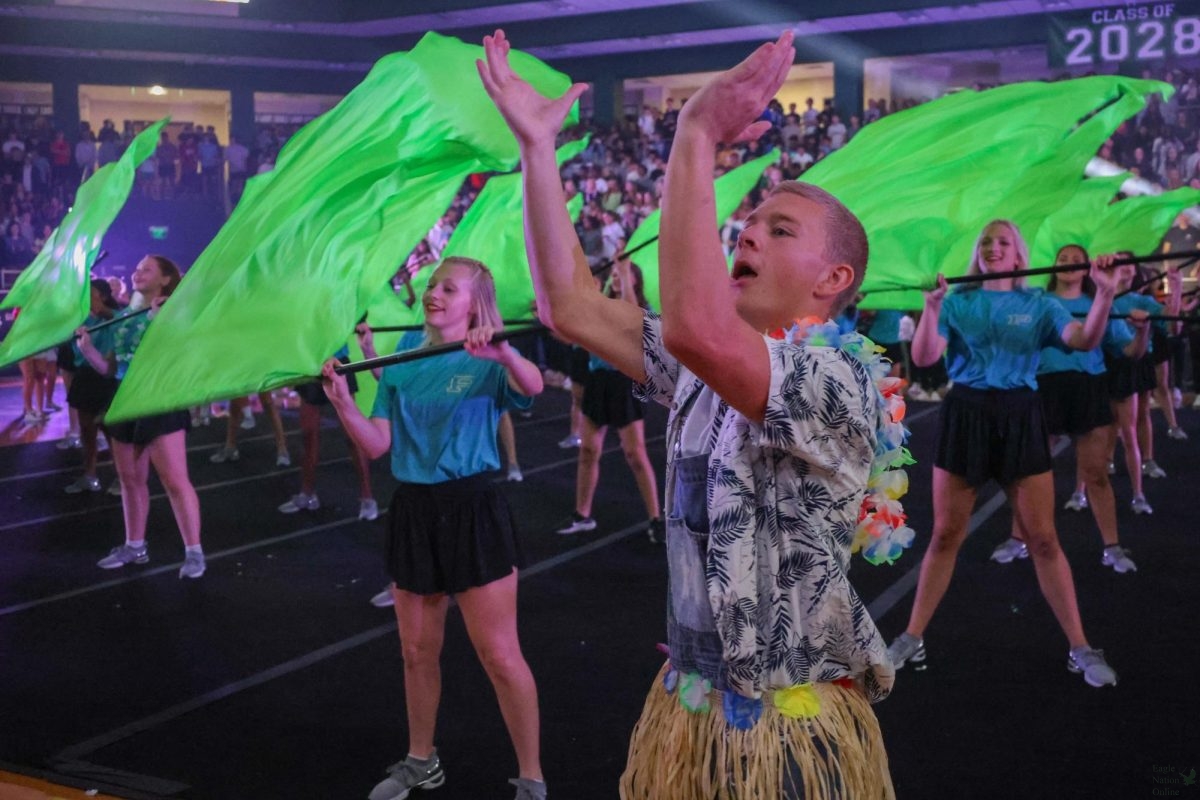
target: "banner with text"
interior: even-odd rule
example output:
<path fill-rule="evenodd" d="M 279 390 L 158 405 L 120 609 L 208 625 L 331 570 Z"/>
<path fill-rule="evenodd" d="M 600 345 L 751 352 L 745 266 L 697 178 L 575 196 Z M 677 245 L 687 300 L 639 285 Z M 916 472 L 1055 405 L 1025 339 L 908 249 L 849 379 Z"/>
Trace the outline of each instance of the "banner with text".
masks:
<path fill-rule="evenodd" d="M 1183 2 L 1157 2 L 1098 8 L 1076 13 L 1049 16 L 1048 53 L 1049 66 L 1056 68 L 1101 68 L 1121 64 L 1169 61 L 1200 56 L 1200 2 L 1187 0 Z"/>

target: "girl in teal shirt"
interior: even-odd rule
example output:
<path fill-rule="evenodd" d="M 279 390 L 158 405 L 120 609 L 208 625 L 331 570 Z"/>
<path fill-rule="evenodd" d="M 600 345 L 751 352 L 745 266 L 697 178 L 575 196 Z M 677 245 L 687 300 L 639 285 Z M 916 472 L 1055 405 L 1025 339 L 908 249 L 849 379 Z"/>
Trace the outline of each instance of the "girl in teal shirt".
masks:
<path fill-rule="evenodd" d="M 1116 281 L 1106 262 L 1090 269 L 1097 291 L 1091 311 L 1083 324 L 1042 292 L 1025 288 L 1023 278 L 998 278 L 984 282 L 981 288 L 947 294 L 948 284 L 939 276 L 939 288 L 926 295 L 925 308 L 912 345 L 913 363 L 927 366 L 945 354 L 948 372 L 954 384 L 941 409 L 940 433 L 933 477 L 934 528 L 931 541 L 923 560 L 915 601 L 906 630 L 888 649 L 895 667 L 926 658 L 922 636 L 949 585 L 980 485 L 994 478 L 1006 492 L 1025 534 L 1040 586 L 1069 643 L 1068 670 L 1083 673 L 1086 681 L 1095 687 L 1116 684 L 1116 674 L 1106 663 L 1101 651 L 1090 648 L 1080 619 L 1070 567 L 1059 545 L 1053 519 L 1054 501 L 1048 438 L 1037 388 L 1037 368 L 1043 347 L 1056 343 L 1081 351 L 1098 347 L 1106 327 Z M 984 227 L 975 247 L 970 273 L 1004 274 L 1029 267 L 1028 249 L 1015 224 L 997 219 Z"/>
<path fill-rule="evenodd" d="M 500 413 L 526 407 L 543 388 L 541 371 L 506 342 L 490 343 L 501 324 L 491 272 L 479 261 L 452 256 L 437 267 L 424 294 L 425 336 L 401 343 L 417 348 L 465 339 L 466 350 L 388 367 L 382 373 L 375 406 L 369 419 L 359 411 L 333 358 L 323 367 L 324 388 L 350 437 L 372 459 L 390 451 L 392 471 L 399 483 L 390 507 L 387 560 L 403 653 L 409 739 L 409 753 L 370 794 L 371 800 L 397 800 L 416 788 L 432 789 L 446 781 L 433 742 L 441 686 L 440 653 L 450 594 L 455 596 L 477 654 L 494 686 L 519 763 L 518 797 L 545 797 L 539 754 L 539 720 L 536 687 L 519 645 L 516 621 L 517 569 L 521 561 L 512 513 L 489 473 L 501 465 L 496 442 Z"/>

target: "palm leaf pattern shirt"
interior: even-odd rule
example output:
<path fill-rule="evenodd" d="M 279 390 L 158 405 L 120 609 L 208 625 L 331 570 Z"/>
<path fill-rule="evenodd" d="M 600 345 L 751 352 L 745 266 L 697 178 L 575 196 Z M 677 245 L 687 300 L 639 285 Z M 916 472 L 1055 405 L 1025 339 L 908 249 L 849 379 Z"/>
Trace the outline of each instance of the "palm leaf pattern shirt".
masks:
<path fill-rule="evenodd" d="M 860 679 L 869 698 L 877 702 L 889 693 L 895 676 L 882 637 L 848 578 L 851 546 L 875 451 L 879 407 L 871 377 L 858 359 L 837 349 L 764 338 L 770 357 L 770 389 L 764 421 L 757 425 L 732 408 L 669 354 L 663 344 L 661 319 L 648 313 L 642 325 L 646 382 L 636 390 L 641 398 L 670 406 L 667 491 L 669 591 L 668 634 L 673 667 L 683 672 L 698 672 L 720 689 L 755 698 L 765 691 L 848 677 Z M 707 513 L 707 536 L 678 523 L 685 512 L 676 496 L 676 467 L 698 454 L 708 454 L 703 498 Z"/>

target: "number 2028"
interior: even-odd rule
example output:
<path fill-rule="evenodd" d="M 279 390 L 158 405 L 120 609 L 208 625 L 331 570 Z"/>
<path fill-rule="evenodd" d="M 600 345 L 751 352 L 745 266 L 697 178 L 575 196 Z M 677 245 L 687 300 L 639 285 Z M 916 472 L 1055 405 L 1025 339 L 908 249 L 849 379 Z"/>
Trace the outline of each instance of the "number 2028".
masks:
<path fill-rule="evenodd" d="M 1071 49 L 1064 62 L 1071 66 L 1092 65 L 1096 60 L 1095 45 L 1100 61 L 1117 62 L 1132 58 L 1140 60 L 1162 59 L 1169 55 L 1180 56 L 1194 56 L 1200 54 L 1200 19 L 1185 16 L 1170 23 L 1157 20 L 1144 21 L 1133 28 L 1118 24 L 1107 25 L 1097 30 L 1089 28 L 1073 28 L 1067 31 L 1065 38 Z"/>

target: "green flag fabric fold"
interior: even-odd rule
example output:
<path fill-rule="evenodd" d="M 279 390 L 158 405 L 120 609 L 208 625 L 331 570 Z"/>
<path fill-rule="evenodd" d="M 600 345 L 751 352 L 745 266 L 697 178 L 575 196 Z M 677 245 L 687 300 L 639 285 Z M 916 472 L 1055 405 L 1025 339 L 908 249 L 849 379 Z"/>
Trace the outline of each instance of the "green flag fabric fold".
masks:
<path fill-rule="evenodd" d="M 721 225 L 733 214 L 746 196 L 758 183 L 767 168 L 778 162 L 780 155 L 779 151 L 772 151 L 740 166 L 717 178 L 714 185 L 717 216 L 717 224 Z M 661 211 L 656 210 L 647 216 L 630 237 L 625 247 L 626 253 L 640 247 L 630 258 L 642 270 L 645 296 L 652 307 L 659 310 L 660 302 L 658 259 L 658 241 Z"/>
<path fill-rule="evenodd" d="M 1019 83 L 979 92 L 966 90 L 885 118 L 863 129 L 843 148 L 814 165 L 802 178 L 833 193 L 862 220 L 870 240 L 870 264 L 863 290 L 868 293 L 864 308 L 921 308 L 921 292 L 882 291 L 904 285 L 931 285 L 939 271 L 951 276 L 965 274 L 974 243 L 983 225 L 998 217 L 1015 221 L 1029 242 L 1035 241 L 1040 224 L 1070 201 L 1083 177 L 1086 164 L 1121 122 L 1142 108 L 1149 93 L 1173 91 L 1168 84 L 1107 75 L 1050 83 Z"/>
<path fill-rule="evenodd" d="M 1136 196 L 1114 201 L 1117 193 L 1130 174 L 1100 178 L 1090 178 L 1081 182 L 1079 190 L 1067 205 L 1044 221 L 1031 248 L 1031 261 L 1038 266 L 1051 264 L 1060 248 L 1069 244 L 1081 245 L 1092 255 L 1127 250 L 1138 256 L 1149 255 L 1157 249 L 1166 233 L 1180 212 L 1189 207 L 1200 204 L 1200 189 L 1182 188 L 1156 195 Z"/>
<path fill-rule="evenodd" d="M 477 78 L 475 60 L 483 57 L 482 48 L 430 32 L 410 52 L 386 55 L 340 104 L 299 131 L 282 150 L 272 173 L 250 179 L 246 196 L 194 265 L 146 334 L 107 416 L 111 420 L 121 420 L 279 387 L 318 374 L 321 363 L 341 347 L 353 327 L 408 254 L 449 205 L 465 178 L 473 172 L 511 170 L 518 158 L 517 144 Z M 512 67 L 545 95 L 559 95 L 569 87 L 569 79 L 530 56 L 513 51 Z"/>
<path fill-rule="evenodd" d="M 100 250 L 103 237 L 128 198 L 138 166 L 154 153 L 161 131 L 169 119 L 164 119 L 146 128 L 133 140 L 120 159 L 101 168 L 78 188 L 73 206 L 30 265 L 23 270 L 0 308 L 20 307 L 20 312 L 11 330 L 0 345 L 0 366 L 7 365 L 66 341 L 87 316 L 90 305 L 90 270 Z"/>

